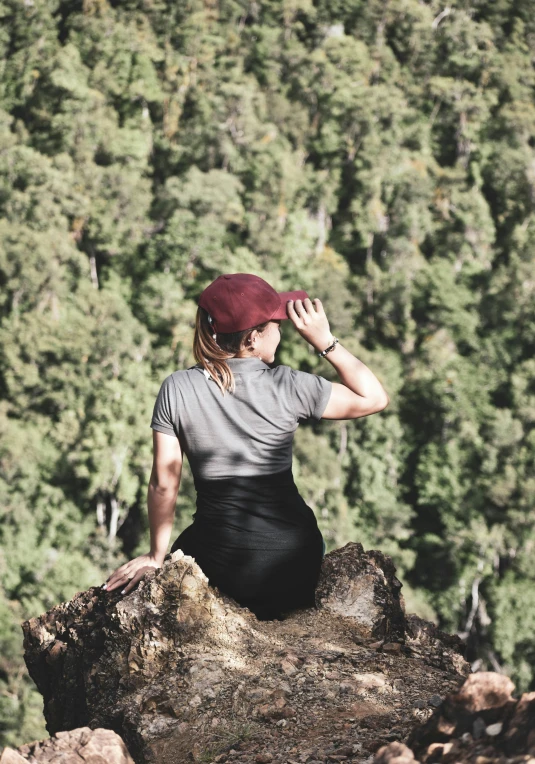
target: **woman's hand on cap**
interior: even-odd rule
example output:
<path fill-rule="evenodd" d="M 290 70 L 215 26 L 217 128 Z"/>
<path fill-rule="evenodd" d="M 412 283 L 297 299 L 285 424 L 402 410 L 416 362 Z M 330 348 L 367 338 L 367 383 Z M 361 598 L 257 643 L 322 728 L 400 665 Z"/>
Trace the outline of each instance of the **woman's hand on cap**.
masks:
<path fill-rule="evenodd" d="M 113 572 L 102 587 L 105 591 L 109 592 L 122 586 L 121 594 L 128 594 L 137 584 L 148 570 L 161 567 L 161 563 L 149 554 L 144 554 L 122 565 Z"/>
<path fill-rule="evenodd" d="M 287 304 L 287 310 L 288 316 L 302 337 L 310 343 L 319 353 L 332 343 L 332 335 L 330 330 L 329 323 L 322 304 L 319 298 L 315 298 L 312 302 L 307 296 L 303 301 L 299 299 L 294 301 L 290 300 Z"/>

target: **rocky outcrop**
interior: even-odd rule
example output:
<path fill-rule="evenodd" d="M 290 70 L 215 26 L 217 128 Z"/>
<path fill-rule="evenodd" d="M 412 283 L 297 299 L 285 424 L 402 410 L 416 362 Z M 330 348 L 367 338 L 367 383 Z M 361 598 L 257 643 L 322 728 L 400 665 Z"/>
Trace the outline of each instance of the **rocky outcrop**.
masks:
<path fill-rule="evenodd" d="M 194 559 L 179 552 L 168 555 L 161 569 L 148 572 L 132 594 L 107 593 L 97 588 L 76 595 L 73 600 L 23 624 L 26 666 L 44 697 L 44 711 L 49 733 L 82 727 L 111 729 L 121 735 L 134 761 L 167 764 L 197 761 L 287 762 L 295 755 L 297 761 L 366 759 L 377 747 L 406 733 L 415 722 L 425 720 L 446 693 L 458 688 L 470 671 L 459 652 L 459 645 L 420 620 L 405 616 L 392 561 L 377 552 L 365 552 L 360 544 L 350 544 L 326 556 L 317 590 L 316 607 L 287 613 L 283 620 L 263 621 L 211 586 Z"/>
<path fill-rule="evenodd" d="M 15 750 L 10 748 L 4 748 L 0 760 L 0 764 L 26 764 L 30 762 L 34 764 L 134 764 L 121 738 L 115 733 L 109 730 L 98 728 L 92 731 L 87 726 L 76 730 L 58 733 L 49 739 L 24 745 Z"/>
<path fill-rule="evenodd" d="M 525 761 L 531 764 L 535 761 L 535 693 L 526 693 L 519 699 L 513 698 L 514 685 L 506 676 L 492 672 L 483 672 L 470 675 L 460 689 L 446 697 L 425 724 L 413 729 L 404 745 L 398 742 L 382 747 L 377 754 L 374 764 L 409 764 L 413 762 L 452 764 L 456 763 L 485 764 L 518 764 Z"/>
<path fill-rule="evenodd" d="M 400 596 L 402 585 L 395 575 L 395 569 L 391 558 L 376 550 L 365 553 L 361 545 L 349 544 L 327 555 L 324 560 L 320 577 L 316 591 L 316 601 L 319 606 L 332 612 L 355 619 L 370 635 L 387 642 L 404 638 L 407 627 L 405 616 L 400 600 Z"/>

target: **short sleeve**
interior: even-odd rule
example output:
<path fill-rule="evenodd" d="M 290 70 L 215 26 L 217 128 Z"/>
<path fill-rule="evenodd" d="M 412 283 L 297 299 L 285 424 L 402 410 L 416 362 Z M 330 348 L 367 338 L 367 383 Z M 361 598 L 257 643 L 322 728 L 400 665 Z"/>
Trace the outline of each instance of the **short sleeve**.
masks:
<path fill-rule="evenodd" d="M 179 427 L 177 412 L 177 398 L 175 385 L 172 374 L 163 381 L 154 406 L 152 418 L 150 426 L 153 430 L 178 437 Z"/>
<path fill-rule="evenodd" d="M 330 397 L 332 389 L 332 384 L 329 380 L 317 375 L 293 369 L 291 369 L 291 375 L 294 391 L 295 411 L 297 419 L 312 419 L 319 421 L 324 412 Z"/>

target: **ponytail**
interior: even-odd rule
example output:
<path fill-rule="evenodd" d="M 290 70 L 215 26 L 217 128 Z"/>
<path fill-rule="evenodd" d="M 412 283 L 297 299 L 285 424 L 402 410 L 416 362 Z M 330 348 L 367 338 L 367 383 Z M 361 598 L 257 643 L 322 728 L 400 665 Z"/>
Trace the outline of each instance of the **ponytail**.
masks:
<path fill-rule="evenodd" d="M 235 380 L 231 368 L 226 362 L 230 358 L 234 357 L 244 346 L 249 336 L 255 329 L 261 334 L 270 321 L 239 332 L 214 334 L 214 330 L 210 324 L 208 312 L 199 306 L 197 310 L 193 348 L 193 353 L 196 360 L 211 376 L 221 391 L 223 395 L 227 392 L 235 393 Z"/>

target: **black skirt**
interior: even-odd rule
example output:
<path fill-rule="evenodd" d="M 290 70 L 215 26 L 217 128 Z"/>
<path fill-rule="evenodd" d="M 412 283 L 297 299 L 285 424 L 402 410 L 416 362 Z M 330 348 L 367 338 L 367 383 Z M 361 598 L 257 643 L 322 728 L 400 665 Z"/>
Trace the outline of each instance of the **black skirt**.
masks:
<path fill-rule="evenodd" d="M 192 524 L 181 533 L 172 545 L 171 552 L 181 549 L 184 553 L 194 558 L 208 578 L 210 584 L 251 610 L 261 620 L 277 618 L 284 612 L 301 607 L 313 607 L 315 603 L 314 594 L 318 581 L 324 550 L 323 539 L 312 510 L 299 494 L 291 469 L 275 474 L 211 480 L 194 479 L 197 495 L 197 508 Z"/>

